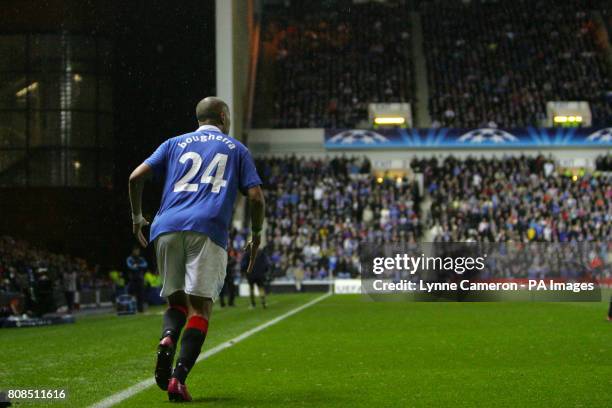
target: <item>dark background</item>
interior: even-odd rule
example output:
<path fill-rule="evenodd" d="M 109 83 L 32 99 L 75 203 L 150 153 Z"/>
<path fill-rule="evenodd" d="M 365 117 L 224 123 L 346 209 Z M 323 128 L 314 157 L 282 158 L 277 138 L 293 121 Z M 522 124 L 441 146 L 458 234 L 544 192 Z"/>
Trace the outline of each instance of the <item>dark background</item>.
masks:
<path fill-rule="evenodd" d="M 164 0 L 3 0 L 0 6 L 0 33 L 73 33 L 104 37 L 111 41 L 114 55 L 112 69 L 114 133 L 114 175 L 112 184 L 90 188 L 50 187 L 42 188 L 24 187 L 0 188 L 0 235 L 9 235 L 55 251 L 73 254 L 108 267 L 121 264 L 133 244 L 127 187 L 127 179 L 132 169 L 144 160 L 165 139 L 195 129 L 197 125 L 194 115 L 195 104 L 205 96 L 215 94 L 215 56 L 214 1 L 194 0 L 168 1 Z M 159 188 L 147 186 L 144 205 L 145 216 L 152 218 L 159 202 Z"/>

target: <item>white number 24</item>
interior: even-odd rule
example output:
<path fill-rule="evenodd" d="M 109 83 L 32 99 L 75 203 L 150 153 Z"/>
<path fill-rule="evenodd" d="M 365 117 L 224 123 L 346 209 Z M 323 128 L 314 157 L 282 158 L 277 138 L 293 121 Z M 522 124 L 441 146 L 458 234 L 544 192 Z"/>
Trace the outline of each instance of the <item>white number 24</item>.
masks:
<path fill-rule="evenodd" d="M 217 153 L 205 170 L 200 181 L 201 184 L 212 184 L 212 193 L 219 193 L 221 188 L 227 186 L 227 181 L 223 178 L 228 157 L 226 154 Z M 191 167 L 187 172 L 174 186 L 174 192 L 180 192 L 184 191 L 191 192 L 196 192 L 198 189 L 198 184 L 190 182 L 198 172 L 202 165 L 202 158 L 197 152 L 187 152 L 180 157 L 179 162 L 184 164 L 189 160 L 193 161 Z M 211 173 L 215 172 L 214 178 Z"/>

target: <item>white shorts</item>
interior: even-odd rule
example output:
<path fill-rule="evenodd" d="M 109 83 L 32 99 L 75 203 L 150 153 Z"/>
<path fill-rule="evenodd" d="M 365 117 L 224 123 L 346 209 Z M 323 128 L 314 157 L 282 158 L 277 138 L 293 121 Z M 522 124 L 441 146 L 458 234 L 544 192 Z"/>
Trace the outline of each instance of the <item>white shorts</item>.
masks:
<path fill-rule="evenodd" d="M 219 295 L 224 283 L 228 255 L 225 249 L 213 242 L 210 238 L 203 234 L 190 231 L 182 231 L 163 234 L 157 237 L 155 241 L 158 268 L 163 281 L 163 285 L 160 296 L 165 297 L 181 290 L 188 294 L 202 297 L 211 298 L 214 302 Z"/>

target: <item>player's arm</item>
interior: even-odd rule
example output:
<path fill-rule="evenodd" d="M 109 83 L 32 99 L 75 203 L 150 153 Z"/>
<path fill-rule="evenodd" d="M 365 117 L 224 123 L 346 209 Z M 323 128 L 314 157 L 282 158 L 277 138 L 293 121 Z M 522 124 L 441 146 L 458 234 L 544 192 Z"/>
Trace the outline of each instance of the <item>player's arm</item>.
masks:
<path fill-rule="evenodd" d="M 132 172 L 129 178 L 129 195 L 132 214 L 133 228 L 133 233 L 137 238 L 139 242 L 143 247 L 147 247 L 147 241 L 142 232 L 142 227 L 149 225 L 149 222 L 142 217 L 142 194 L 145 181 L 153 176 L 153 170 L 147 163 L 142 163 Z"/>
<path fill-rule="evenodd" d="M 260 185 L 248 189 L 247 195 L 250 208 L 251 220 L 251 229 L 252 237 L 247 247 L 250 252 L 249 264 L 247 270 L 247 274 L 251 273 L 255 264 L 257 254 L 261 241 L 261 233 L 263 228 L 263 224 L 265 216 L 265 200 L 263 192 Z"/>

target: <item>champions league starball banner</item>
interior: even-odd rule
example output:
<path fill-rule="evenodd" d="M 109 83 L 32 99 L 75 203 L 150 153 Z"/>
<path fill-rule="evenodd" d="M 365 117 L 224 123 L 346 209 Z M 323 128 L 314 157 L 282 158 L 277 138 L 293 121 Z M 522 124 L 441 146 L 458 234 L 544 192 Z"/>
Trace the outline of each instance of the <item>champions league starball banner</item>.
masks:
<path fill-rule="evenodd" d="M 593 147 L 612 148 L 612 127 L 604 128 L 541 128 L 528 127 L 512 129 L 480 128 L 476 129 L 451 129 L 447 128 L 429 129 L 402 129 L 398 128 L 369 130 L 355 129 L 326 129 L 324 135 L 325 139 L 324 144 L 327 149 L 373 149 L 422 148 L 521 148 L 562 147 Z"/>

